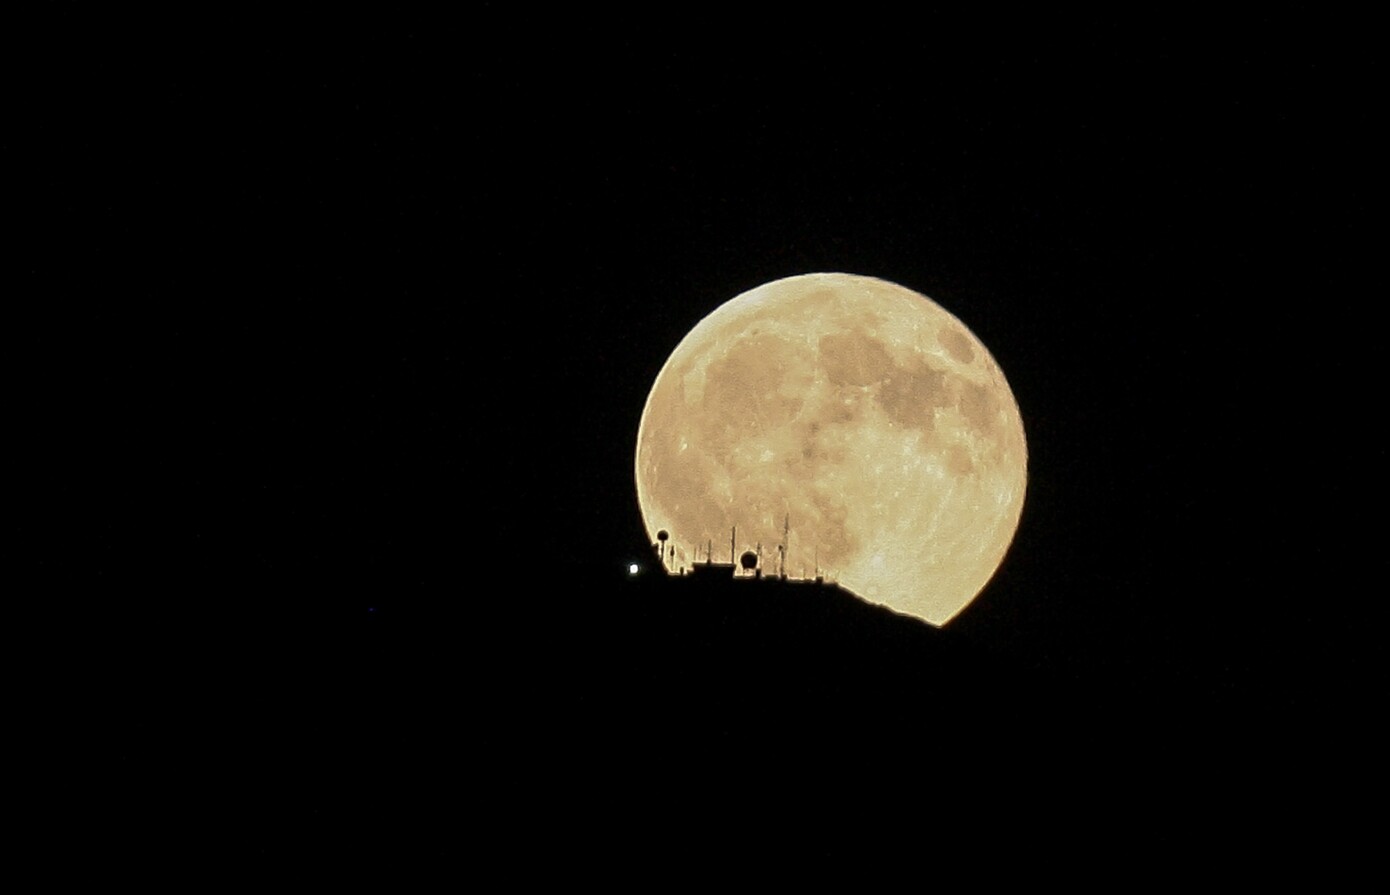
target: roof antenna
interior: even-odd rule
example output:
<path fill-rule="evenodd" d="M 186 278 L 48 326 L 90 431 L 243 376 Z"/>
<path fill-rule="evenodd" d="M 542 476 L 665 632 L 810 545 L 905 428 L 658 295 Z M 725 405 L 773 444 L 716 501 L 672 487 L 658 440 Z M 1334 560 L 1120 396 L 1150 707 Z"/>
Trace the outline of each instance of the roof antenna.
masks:
<path fill-rule="evenodd" d="M 784 518 L 784 522 L 783 541 L 779 548 L 780 553 L 779 572 L 779 578 L 786 579 L 786 556 L 789 545 L 789 512 Z"/>

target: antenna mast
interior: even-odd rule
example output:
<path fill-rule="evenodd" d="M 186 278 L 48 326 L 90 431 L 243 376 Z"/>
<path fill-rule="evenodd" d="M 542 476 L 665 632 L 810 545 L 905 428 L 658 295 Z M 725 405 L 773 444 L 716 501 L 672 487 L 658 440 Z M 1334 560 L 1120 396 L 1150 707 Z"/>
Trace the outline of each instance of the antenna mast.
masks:
<path fill-rule="evenodd" d="M 786 558 L 789 546 L 789 512 L 784 518 L 783 542 L 779 549 L 781 554 L 780 560 L 779 577 L 786 578 Z"/>

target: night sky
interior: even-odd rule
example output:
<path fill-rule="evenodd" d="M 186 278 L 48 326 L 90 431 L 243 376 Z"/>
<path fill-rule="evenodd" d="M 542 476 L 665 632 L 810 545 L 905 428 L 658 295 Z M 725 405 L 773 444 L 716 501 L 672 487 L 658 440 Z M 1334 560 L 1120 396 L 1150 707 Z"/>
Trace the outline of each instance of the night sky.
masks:
<path fill-rule="evenodd" d="M 22 327 L 21 430 L 42 492 L 20 534 L 37 604 L 59 607 L 53 643 L 93 661 L 60 672 L 75 697 L 97 826 L 154 832 L 215 815 L 198 845 L 260 861 L 359 848 L 452 855 L 546 834 L 537 817 L 584 825 L 596 806 L 672 826 L 718 807 L 728 823 L 780 829 L 800 817 L 805 853 L 834 853 L 854 822 L 914 804 L 904 843 L 950 839 L 923 804 L 986 805 L 1003 841 L 1037 841 L 1058 805 L 1095 817 L 1086 835 L 1200 851 L 1259 817 L 1264 841 L 1302 842 L 1310 820 L 1283 803 L 1320 804 L 1369 780 L 1375 568 L 1384 443 L 1373 438 L 1366 258 L 1373 212 L 1371 62 L 1350 32 L 1296 15 L 1184 23 L 1040 16 L 1002 32 L 990 21 L 868 19 L 761 27 L 722 15 L 668 26 L 579 16 L 544 23 L 488 11 L 464 23 L 245 40 L 210 64 L 197 44 L 158 59 L 133 51 L 29 72 L 17 146 L 41 200 L 28 206 L 18 281 L 40 324 Z M 1028 497 L 1013 548 L 991 586 L 945 629 L 845 605 L 798 617 L 796 607 L 691 601 L 622 573 L 647 547 L 632 480 L 637 428 L 648 388 L 682 335 L 719 304 L 768 280 L 821 270 L 873 275 L 929 295 L 968 325 L 1004 369 L 1021 409 L 1030 449 Z M 1151 819 L 1177 810 L 1208 819 L 1174 830 Z"/>

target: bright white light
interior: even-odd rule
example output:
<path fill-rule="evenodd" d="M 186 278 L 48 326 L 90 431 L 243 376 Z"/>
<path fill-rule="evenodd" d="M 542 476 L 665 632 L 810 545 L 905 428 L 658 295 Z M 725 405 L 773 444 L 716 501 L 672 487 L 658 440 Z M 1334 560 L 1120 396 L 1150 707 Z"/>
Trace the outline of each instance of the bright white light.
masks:
<path fill-rule="evenodd" d="M 634 576 L 637 575 L 640 570 L 639 564 L 635 563 L 630 563 L 628 567 L 629 574 Z"/>

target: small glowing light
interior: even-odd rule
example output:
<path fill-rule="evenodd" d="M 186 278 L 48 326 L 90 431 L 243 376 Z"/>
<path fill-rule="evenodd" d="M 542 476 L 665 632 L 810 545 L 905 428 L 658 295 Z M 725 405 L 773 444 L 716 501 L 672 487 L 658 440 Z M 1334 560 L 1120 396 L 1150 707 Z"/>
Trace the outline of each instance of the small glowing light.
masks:
<path fill-rule="evenodd" d="M 640 570 L 640 568 L 638 564 L 634 562 L 629 564 L 628 571 L 630 575 L 637 575 Z"/>

